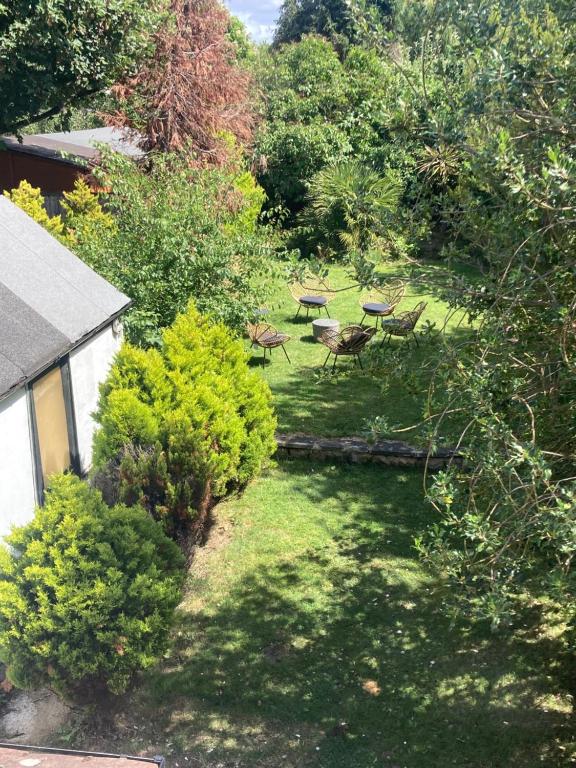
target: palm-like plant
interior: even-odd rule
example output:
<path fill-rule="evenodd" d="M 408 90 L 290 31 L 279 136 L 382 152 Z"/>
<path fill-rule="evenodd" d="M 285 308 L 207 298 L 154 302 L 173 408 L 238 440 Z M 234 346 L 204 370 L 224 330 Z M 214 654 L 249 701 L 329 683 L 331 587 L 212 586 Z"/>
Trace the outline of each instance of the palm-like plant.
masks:
<path fill-rule="evenodd" d="M 307 196 L 307 206 L 302 215 L 304 223 L 317 231 L 338 250 L 342 248 L 351 251 L 364 251 L 381 243 L 396 211 L 402 189 L 398 179 L 390 173 L 384 175 L 356 160 L 347 160 L 322 169 L 314 176 L 310 184 Z"/>

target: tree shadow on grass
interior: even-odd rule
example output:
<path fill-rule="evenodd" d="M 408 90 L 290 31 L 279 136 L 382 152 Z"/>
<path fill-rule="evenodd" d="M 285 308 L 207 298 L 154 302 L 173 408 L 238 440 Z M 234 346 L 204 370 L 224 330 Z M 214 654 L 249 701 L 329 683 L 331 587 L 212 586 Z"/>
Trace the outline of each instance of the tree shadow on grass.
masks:
<path fill-rule="evenodd" d="M 423 405 L 427 387 L 426 375 L 431 374 L 433 360 L 438 350 L 426 339 L 421 340 L 419 348 L 412 339 L 394 338 L 382 347 L 380 334 L 368 346 L 362 355 L 363 370 L 356 366 L 352 360 L 339 357 L 332 375 L 332 357 L 323 369 L 327 349 L 317 342 L 318 352 L 311 343 L 307 355 L 298 354 L 299 339 L 293 340 L 290 350 L 293 366 L 283 365 L 271 372 L 269 382 L 272 389 L 281 432 L 300 432 L 325 436 L 362 434 L 366 419 L 384 415 L 392 425 L 403 428 L 416 424 L 422 419 Z M 418 389 L 410 379 L 390 382 L 391 375 L 397 366 L 396 355 L 400 355 L 409 374 L 417 374 L 421 379 Z M 464 328 L 453 332 L 452 338 L 458 344 L 470 336 Z"/>
<path fill-rule="evenodd" d="M 438 768 L 454 765 L 481 768 L 558 766 L 557 758 L 546 758 L 545 749 L 555 727 L 563 725 L 567 716 L 543 698 L 556 688 L 543 659 L 553 659 L 557 652 L 556 641 L 520 631 L 508 638 L 497 638 L 478 627 L 448 621 L 434 584 L 411 550 L 414 536 L 426 519 L 401 473 L 351 468 L 336 481 L 328 468 L 316 472 L 313 484 L 303 480 L 299 489 L 313 505 L 329 498 L 340 504 L 347 523 L 326 543 L 249 572 L 217 605 L 209 602 L 198 611 L 181 615 L 173 661 L 151 679 L 150 692 L 170 737 L 201 762 L 211 756 L 225 766 L 324 766 L 328 768 L 363 768 L 374 765 Z M 283 465 L 298 485 L 304 464 Z M 345 508 L 352 493 L 363 502 L 350 511 Z M 203 585 L 191 581 L 191 595 Z"/>

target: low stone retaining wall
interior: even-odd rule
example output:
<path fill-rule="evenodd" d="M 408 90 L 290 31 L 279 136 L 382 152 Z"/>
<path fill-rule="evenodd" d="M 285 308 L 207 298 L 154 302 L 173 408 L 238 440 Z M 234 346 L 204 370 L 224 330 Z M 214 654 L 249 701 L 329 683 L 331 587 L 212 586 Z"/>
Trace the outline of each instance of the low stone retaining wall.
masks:
<path fill-rule="evenodd" d="M 382 440 L 371 442 L 357 437 L 325 438 L 307 435 L 289 434 L 276 434 L 277 447 L 280 455 L 304 458 L 332 459 L 356 463 L 376 463 L 391 466 L 412 466 L 424 468 L 427 464 L 429 471 L 438 470 L 446 467 L 450 461 L 461 463 L 461 457 L 450 449 L 438 449 L 430 458 L 427 451 L 400 441 Z"/>

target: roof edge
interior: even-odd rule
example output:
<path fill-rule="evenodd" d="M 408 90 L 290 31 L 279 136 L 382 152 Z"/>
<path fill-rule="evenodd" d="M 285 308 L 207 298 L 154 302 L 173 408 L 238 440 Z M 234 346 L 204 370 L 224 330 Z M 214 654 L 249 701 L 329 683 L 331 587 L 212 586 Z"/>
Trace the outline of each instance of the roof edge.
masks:
<path fill-rule="evenodd" d="M 17 751 L 33 752 L 56 755 L 71 756 L 93 757 L 107 759 L 125 759 L 148 763 L 156 765 L 160 768 L 164 768 L 165 764 L 165 759 L 161 756 L 156 756 L 152 758 L 134 756 L 123 754 L 64 749 L 17 744 L 6 742 L 0 742 L 0 748 L 5 749 L 13 749 Z"/>
<path fill-rule="evenodd" d="M 59 150 L 45 147 L 35 144 L 22 144 L 12 137 L 8 136 L 0 136 L 0 144 L 4 144 L 4 148 L 0 147 L 0 151 L 10 151 L 42 158 L 85 170 L 90 169 L 90 159 L 70 152 L 68 157 L 63 155 L 64 150 Z"/>
<path fill-rule="evenodd" d="M 56 362 L 72 352 L 96 336 L 111 325 L 117 319 L 127 311 L 134 304 L 131 298 L 123 307 L 93 329 L 65 348 L 62 352 L 45 363 L 28 376 L 24 377 L 5 392 L 0 394 L 0 403 L 38 377 L 53 366 Z M 0 747 L 4 745 L 0 742 Z"/>

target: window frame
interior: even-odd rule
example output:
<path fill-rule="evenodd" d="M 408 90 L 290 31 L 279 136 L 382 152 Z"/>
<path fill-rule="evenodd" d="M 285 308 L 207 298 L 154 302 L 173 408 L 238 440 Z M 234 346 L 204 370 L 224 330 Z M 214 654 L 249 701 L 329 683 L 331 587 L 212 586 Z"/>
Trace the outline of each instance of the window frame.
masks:
<path fill-rule="evenodd" d="M 60 369 L 66 420 L 70 460 L 70 470 L 77 475 L 81 476 L 81 469 L 77 430 L 69 355 L 65 355 L 28 382 L 26 386 L 31 432 L 31 442 L 34 476 L 34 483 L 37 501 L 41 506 L 44 502 L 45 494 L 45 486 L 42 467 L 39 436 L 38 432 L 33 389 L 35 384 L 56 369 Z"/>

